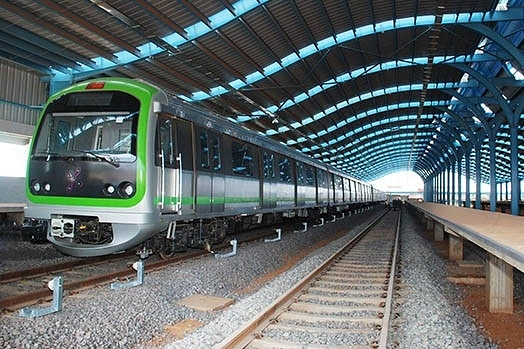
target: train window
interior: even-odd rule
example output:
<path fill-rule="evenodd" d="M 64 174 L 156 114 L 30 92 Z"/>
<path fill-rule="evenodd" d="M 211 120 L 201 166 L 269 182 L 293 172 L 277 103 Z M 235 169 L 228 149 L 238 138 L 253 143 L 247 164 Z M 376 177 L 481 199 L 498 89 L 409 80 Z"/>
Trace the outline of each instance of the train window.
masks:
<path fill-rule="evenodd" d="M 193 139 L 193 125 L 190 123 L 180 119 L 176 119 L 176 138 L 177 142 L 176 147 L 176 152 L 177 156 L 180 153 L 182 157 L 182 168 L 185 170 L 193 170 L 193 146 L 194 148 Z"/>
<path fill-rule="evenodd" d="M 254 162 L 252 150 L 247 144 L 236 142 L 232 142 L 232 170 L 234 174 L 252 177 L 253 176 L 254 168 Z"/>
<path fill-rule="evenodd" d="M 335 190 L 342 190 L 342 178 L 336 175 L 334 175 L 334 186 Z"/>
<path fill-rule="evenodd" d="M 302 185 L 305 183 L 305 173 L 304 164 L 300 162 L 297 162 L 297 184 Z"/>
<path fill-rule="evenodd" d="M 292 174 L 291 170 L 290 161 L 288 158 L 284 157 L 280 157 L 278 162 L 279 170 L 279 180 L 282 182 L 290 183 L 293 181 L 292 178 Z"/>
<path fill-rule="evenodd" d="M 319 187 L 325 188 L 326 186 L 327 185 L 325 172 L 319 169 L 317 169 L 317 182 Z"/>
<path fill-rule="evenodd" d="M 209 158 L 210 154 L 208 144 L 208 136 L 207 132 L 202 131 L 199 136 L 200 142 L 200 164 L 202 169 L 208 169 L 210 163 Z"/>
<path fill-rule="evenodd" d="M 345 194 L 345 201 L 351 201 L 351 191 L 350 180 L 347 178 L 343 178 L 343 185 Z M 348 195 L 350 196 L 347 196 Z"/>
<path fill-rule="evenodd" d="M 173 136 L 173 125 L 171 119 L 159 119 L 158 123 L 156 151 L 157 156 L 156 157 L 155 164 L 159 166 L 163 164 L 164 166 L 169 167 L 174 167 L 175 163 L 174 148 L 172 134 Z"/>
<path fill-rule="evenodd" d="M 219 136 L 214 136 L 212 140 L 212 161 L 213 169 L 214 171 L 218 171 L 220 170 L 222 166 L 221 161 L 221 149 L 220 140 Z"/>
<path fill-rule="evenodd" d="M 274 166 L 274 154 L 264 151 L 263 156 L 263 166 L 264 178 L 273 178 L 275 177 Z"/>
<path fill-rule="evenodd" d="M 69 139 L 68 134 L 69 136 L 70 125 L 68 122 L 62 121 L 58 121 L 57 129 L 55 138 L 54 147 L 55 152 L 63 152 L 67 150 L 68 142 L 69 144 Z"/>
<path fill-rule="evenodd" d="M 314 186 L 316 185 L 315 181 L 314 170 L 311 166 L 305 165 L 304 169 L 305 183 L 309 186 Z"/>

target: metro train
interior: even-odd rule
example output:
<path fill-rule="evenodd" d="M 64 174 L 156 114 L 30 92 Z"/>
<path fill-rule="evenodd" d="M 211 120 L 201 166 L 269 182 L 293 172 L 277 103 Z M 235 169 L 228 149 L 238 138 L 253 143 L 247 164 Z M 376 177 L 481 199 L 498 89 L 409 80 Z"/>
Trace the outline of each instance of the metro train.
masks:
<path fill-rule="evenodd" d="M 385 194 L 369 185 L 314 159 L 215 114 L 169 96 L 161 89 L 139 80 L 120 78 L 102 78 L 75 84 L 51 96 L 45 105 L 36 127 L 29 155 L 26 178 L 28 203 L 25 214 L 27 220 L 46 223 L 46 238 L 65 254 L 81 257 L 87 257 L 118 253 L 133 248 L 143 251 L 157 251 L 165 258 L 184 248 L 209 246 L 224 240 L 228 234 L 253 225 L 266 224 L 289 217 L 299 217 L 309 220 L 317 219 L 323 214 L 354 210 L 365 205 L 384 202 Z"/>

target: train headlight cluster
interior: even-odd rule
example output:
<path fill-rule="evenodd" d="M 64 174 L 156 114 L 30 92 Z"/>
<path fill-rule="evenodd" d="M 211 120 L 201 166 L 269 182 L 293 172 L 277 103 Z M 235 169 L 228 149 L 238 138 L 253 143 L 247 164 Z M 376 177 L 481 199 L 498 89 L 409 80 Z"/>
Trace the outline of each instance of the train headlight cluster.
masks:
<path fill-rule="evenodd" d="M 119 194 L 123 197 L 127 198 L 133 196 L 135 193 L 135 187 L 133 183 L 129 182 L 122 182 L 119 186 Z"/>
<path fill-rule="evenodd" d="M 109 196 L 113 196 L 117 194 L 120 197 L 125 198 L 129 198 L 135 195 L 135 185 L 132 183 L 128 181 L 124 181 L 119 184 L 117 188 L 112 184 L 109 183 L 105 185 L 103 191 L 105 195 Z"/>
<path fill-rule="evenodd" d="M 36 194 L 42 192 L 42 190 L 46 192 L 50 192 L 51 190 L 51 184 L 47 183 L 41 183 L 41 182 L 37 180 L 33 180 L 31 185 L 31 189 L 34 194 Z"/>

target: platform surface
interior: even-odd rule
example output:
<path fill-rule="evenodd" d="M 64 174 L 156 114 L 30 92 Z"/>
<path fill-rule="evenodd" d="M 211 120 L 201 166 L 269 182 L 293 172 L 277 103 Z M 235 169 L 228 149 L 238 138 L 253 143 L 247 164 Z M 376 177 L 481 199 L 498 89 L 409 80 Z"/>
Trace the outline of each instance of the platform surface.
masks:
<path fill-rule="evenodd" d="M 24 212 L 24 207 L 27 205 L 24 203 L 0 203 L 0 213 L 17 212 Z"/>
<path fill-rule="evenodd" d="M 445 229 L 450 229 L 458 235 L 474 243 L 523 272 L 524 272 L 524 217 L 511 215 L 503 213 L 480 210 L 427 202 L 414 202 L 410 201 L 409 203 L 445 226 Z"/>

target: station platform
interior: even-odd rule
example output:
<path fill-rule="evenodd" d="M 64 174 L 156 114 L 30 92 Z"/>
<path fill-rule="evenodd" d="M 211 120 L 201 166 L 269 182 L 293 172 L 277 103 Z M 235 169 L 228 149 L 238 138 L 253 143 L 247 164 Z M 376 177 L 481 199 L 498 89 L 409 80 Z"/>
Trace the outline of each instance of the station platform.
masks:
<path fill-rule="evenodd" d="M 24 207 L 27 205 L 24 203 L 0 203 L 0 224 L 7 222 L 14 222 L 18 225 L 22 225 L 24 218 Z"/>
<path fill-rule="evenodd" d="M 434 240 L 444 240 L 446 233 L 449 240 L 449 259 L 454 260 L 463 260 L 463 241 L 467 240 L 485 250 L 489 256 L 486 269 L 486 288 L 489 312 L 513 313 L 513 296 L 514 292 L 513 277 L 513 267 L 524 273 L 524 217 L 500 213 L 427 202 L 408 201 L 407 204 L 415 208 L 421 217 L 426 223 L 426 228 L 434 231 Z"/>

